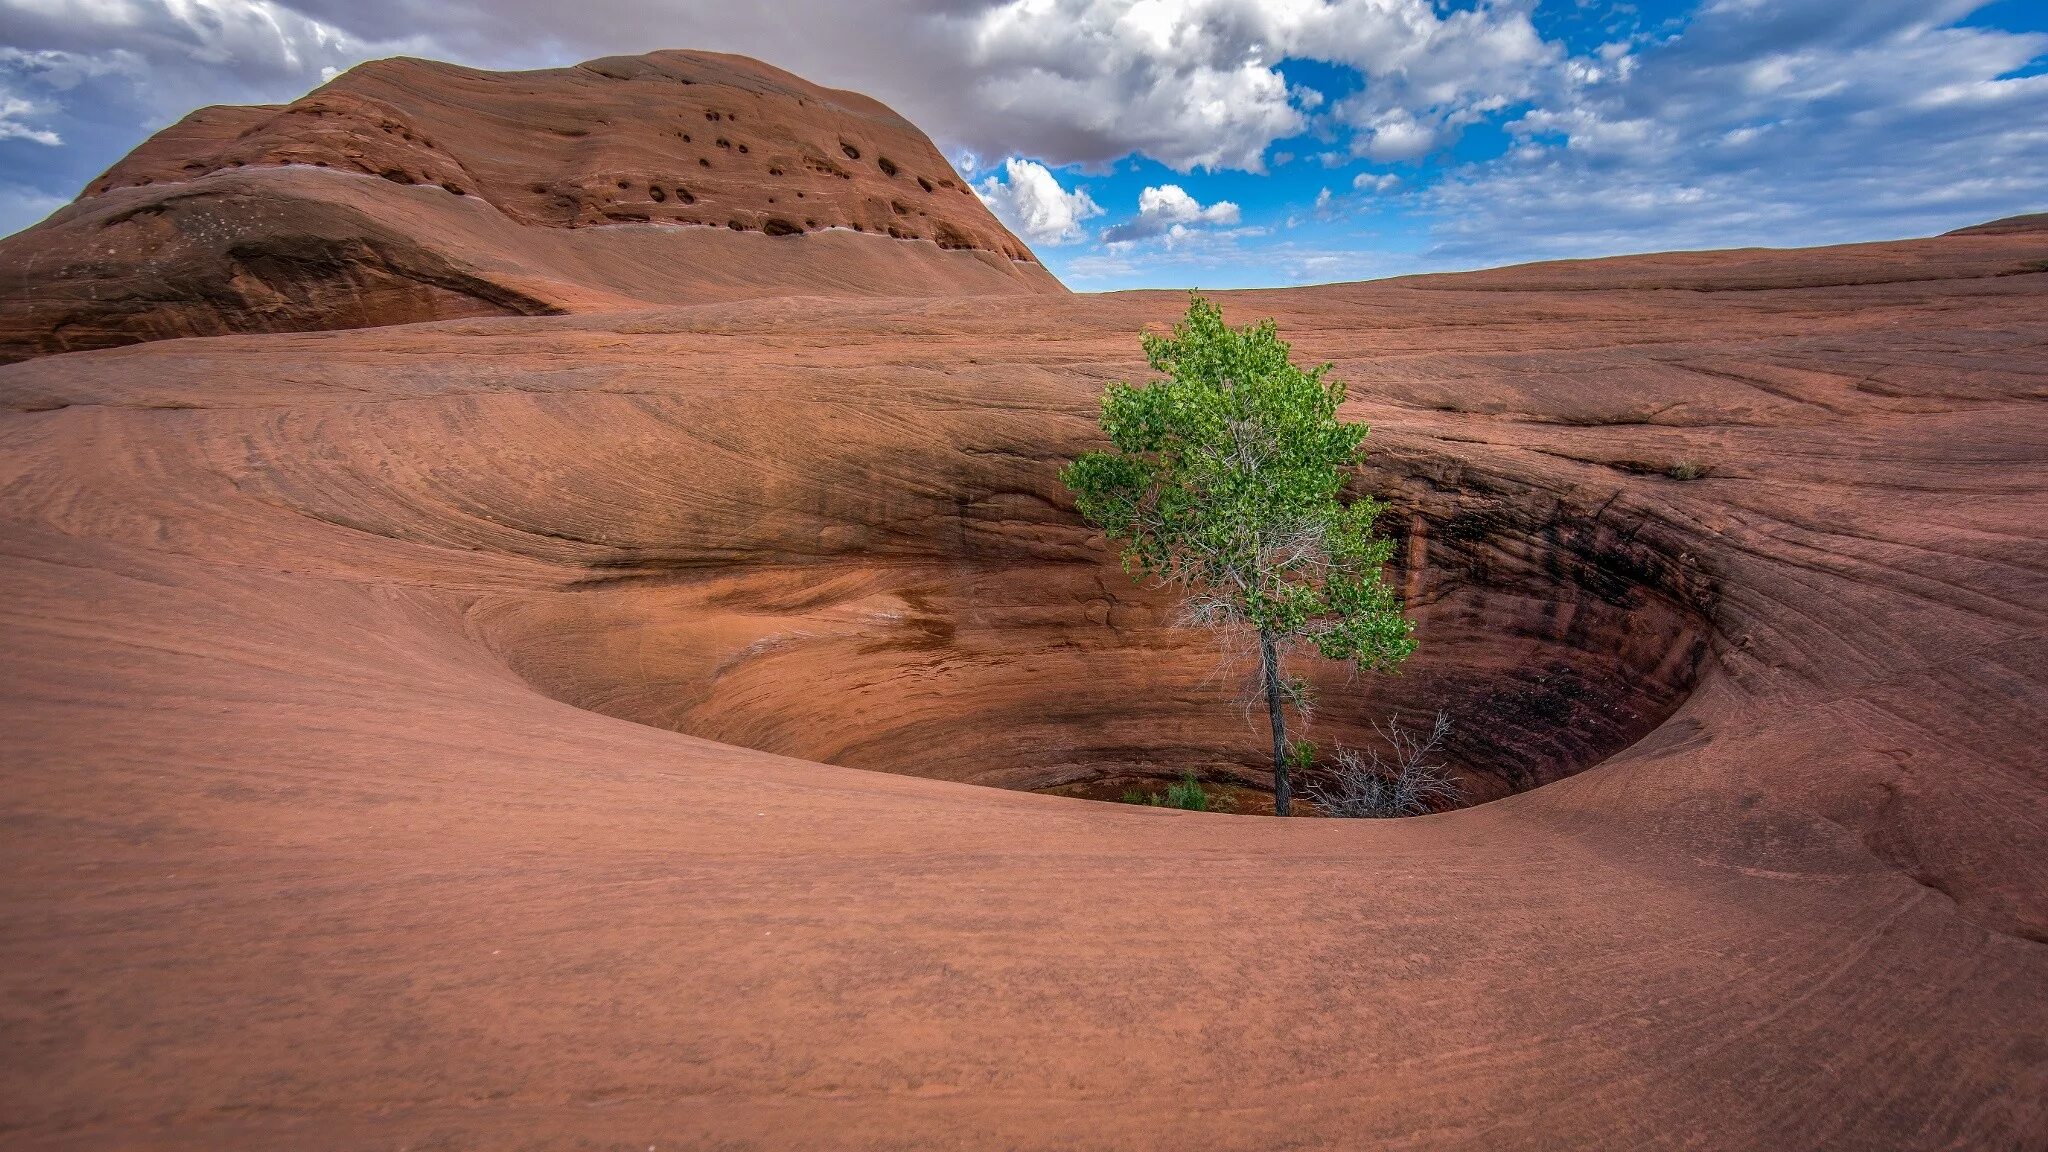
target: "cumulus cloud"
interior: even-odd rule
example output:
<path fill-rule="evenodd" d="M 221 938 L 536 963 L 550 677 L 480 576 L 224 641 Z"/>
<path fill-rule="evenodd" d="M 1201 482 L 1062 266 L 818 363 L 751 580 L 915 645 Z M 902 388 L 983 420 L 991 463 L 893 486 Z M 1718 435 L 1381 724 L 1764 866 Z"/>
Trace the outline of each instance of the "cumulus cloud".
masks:
<path fill-rule="evenodd" d="M 63 51 L 27 51 L 11 45 L 0 45 L 0 140 L 19 139 L 57 148 L 65 143 L 61 133 L 49 125 L 61 115 L 70 93 L 84 84 L 112 74 L 132 78 L 136 63 L 131 55 L 115 48 L 98 57 Z"/>
<path fill-rule="evenodd" d="M 323 70 L 350 66 L 367 58 L 430 45 L 430 41 L 411 35 L 376 41 L 357 37 L 282 0 L 0 0 L 9 40 L 0 64 L 11 75 L 30 78 L 50 91 L 107 97 L 112 93 L 97 85 L 110 81 L 131 87 L 126 98 L 145 104 L 144 113 L 157 123 L 173 121 L 198 104 L 241 98 L 259 99 L 298 94 L 319 81 Z"/>
<path fill-rule="evenodd" d="M 1455 264 L 1669 248 L 1828 242 L 1928 233 L 2039 206 L 2048 176 L 2048 77 L 2017 75 L 2048 51 L 2048 36 L 1955 24 L 1981 4 L 1964 0 L 1871 0 L 1847 7 L 1824 0 L 1721 0 L 1704 8 L 1680 34 L 1653 43 L 1609 49 L 1507 128 L 1521 143 L 1502 160 L 1457 171 L 1430 195 L 1441 216 L 1436 253 Z"/>
<path fill-rule="evenodd" d="M 1182 240 L 1199 227 L 1236 225 L 1241 219 L 1239 205 L 1229 201 L 1220 201 L 1204 206 L 1178 185 L 1167 185 L 1144 188 L 1140 193 L 1138 214 L 1129 220 L 1105 230 L 1101 239 L 1110 244 L 1127 244 L 1163 236 L 1170 241 Z"/>
<path fill-rule="evenodd" d="M 1319 125 L 1363 124 L 1374 155 L 1412 154 L 1424 141 L 1447 143 L 1476 106 L 1523 89 L 1522 73 L 1557 51 L 1536 38 L 1517 0 L 1490 0 L 1469 11 L 1441 13 L 1430 0 L 985 0 L 783 0 L 773 5 L 678 4 L 671 0 L 387 0 L 0 0 L 0 39 L 20 57 L 0 65 L 7 132 L 19 141 L 63 141 L 37 172 L 0 151 L 0 175 L 11 174 L 50 194 L 70 194 L 156 128 L 202 104 L 288 101 L 364 59 L 395 54 L 422 55 L 490 68 L 542 67 L 666 45 L 752 54 L 825 84 L 863 91 L 891 104 L 955 154 L 1036 157 L 1053 166 L 1106 164 L 1135 153 L 1177 169 L 1264 171 L 1271 143 Z M 1278 65 L 1288 58 L 1321 60 L 1359 70 L 1365 89 L 1335 109 L 1322 91 L 1285 80 Z"/>
<path fill-rule="evenodd" d="M 1353 128 L 1352 154 L 1383 162 L 1416 159 L 1455 142 L 1465 127 L 1493 113 L 1552 89 L 1566 56 L 1561 46 L 1541 38 L 1523 7 L 1513 4 L 1488 5 L 1440 14 L 1427 5 L 1373 5 L 1384 23 L 1347 19 L 1348 13 L 1323 12 L 1304 29 L 1301 54 L 1357 68 L 1366 78 L 1365 87 L 1335 105 L 1337 120 Z"/>
<path fill-rule="evenodd" d="M 284 0 L 0 0 L 0 178 L 34 191 L 34 197 L 0 199 L 0 234 L 34 223 L 34 206 L 73 194 L 152 131 L 205 104 L 275 102 L 294 98 L 320 83 L 324 75 L 374 56 L 433 49 L 430 41 L 410 34 L 382 40 L 359 37 Z M 16 141 L 41 150 L 33 160 L 22 155 Z"/>
<path fill-rule="evenodd" d="M 1263 171 L 1266 146 L 1304 130 L 1327 96 L 1314 88 L 1287 85 L 1276 65 L 1287 58 L 1314 60 L 1353 68 L 1364 78 L 1364 88 L 1335 106 L 1336 119 L 1359 129 L 1357 150 L 1378 159 L 1410 159 L 1450 140 L 1465 123 L 1535 92 L 1541 71 L 1562 56 L 1561 49 L 1543 40 L 1518 5 L 1492 4 L 1446 14 L 1427 0 L 1301 0 L 1280 4 L 1243 0 L 1011 0 L 960 24 L 968 29 L 969 58 L 987 78 L 977 91 L 984 111 L 1002 116 L 1033 153 L 1095 163 L 1137 150 L 1183 172 L 1198 167 Z"/>
<path fill-rule="evenodd" d="M 1084 188 L 1066 191 L 1047 167 L 1032 161 L 1013 158 L 1006 160 L 1002 177 L 991 176 L 975 187 L 980 199 L 1009 227 L 1033 244 L 1055 246 L 1079 241 L 1087 237 L 1082 222 L 1103 213 Z"/>
<path fill-rule="evenodd" d="M 1034 157 L 1037 166 L 1109 165 L 1135 152 L 1178 170 L 1265 170 L 1275 141 L 1307 134 L 1315 141 L 1285 144 L 1306 187 L 1280 198 L 1302 205 L 1325 178 L 1335 190 L 1323 216 L 1393 187 L 1342 182 L 1359 159 L 1402 166 L 1402 198 L 1431 213 L 1439 267 L 1619 250 L 1735 243 L 1795 244 L 1930 231 L 2038 206 L 2048 170 L 2048 81 L 2039 67 L 2048 36 L 2003 31 L 1983 0 L 1709 0 L 1681 19 L 1636 29 L 1629 5 L 1547 4 L 1547 20 L 1592 29 L 1601 46 L 1575 55 L 1537 30 L 1530 0 L 1099 0 L 788 0 L 767 6 L 645 0 L 370 0 L 0 0 L 0 179 L 22 192 L 0 199 L 0 232 L 32 222 L 24 213 L 68 197 L 152 130 L 205 103 L 289 100 L 366 57 L 405 53 L 494 68 L 540 67 L 668 45 L 752 54 L 816 81 L 876 95 L 931 134 L 951 156 Z M 1075 244 L 1099 207 L 1051 178 L 988 159 L 974 177 L 1021 234 L 1038 244 Z M 1141 212 L 1110 231 L 1162 262 L 1230 230 L 1216 221 L 1162 220 Z M 1474 123 L 1511 125 L 1507 154 L 1440 173 L 1444 158 Z M 1356 71 L 1356 90 L 1320 91 L 1284 62 L 1305 59 Z M 1306 176 L 1310 157 L 1333 174 Z"/>
<path fill-rule="evenodd" d="M 213 98 L 288 98 L 322 77 L 370 56 L 408 51 L 492 67 L 533 66 L 657 46 L 701 47 L 755 54 L 822 82 L 874 93 L 947 142 L 986 156 L 1032 155 L 1055 164 L 1101 164 L 1137 152 L 1184 171 L 1196 168 L 1262 170 L 1270 143 L 1305 130 L 1313 114 L 1329 115 L 1324 92 L 1287 82 L 1277 66 L 1287 58 L 1319 60 L 1357 69 L 1366 85 L 1337 110 L 1338 119 L 1369 126 L 1402 109 L 1441 139 L 1470 108 L 1527 90 L 1529 72 L 1555 56 L 1516 3 L 1487 3 L 1466 11 L 1439 12 L 1431 0 L 1074 0 L 785 0 L 777 5 L 679 5 L 661 0 L 588 0 L 573 7 L 536 0 L 0 0 L 10 43 L 96 55 L 125 50 L 143 62 L 170 119 L 214 92 Z M 1415 138 L 1420 129 L 1393 128 L 1381 151 Z"/>
<path fill-rule="evenodd" d="M 1428 154 L 1438 143 L 1439 128 L 1402 109 L 1393 109 L 1357 119 L 1353 148 L 1356 154 L 1381 162 L 1412 160 Z M 1351 114 L 1360 116 L 1354 108 Z"/>
<path fill-rule="evenodd" d="M 1177 169 L 1229 167 L 1263 171 L 1263 151 L 1272 140 L 1300 132 L 1307 122 L 1273 59 L 1251 50 L 1247 29 L 1204 19 L 1197 6 L 1162 2 L 1114 3 L 1091 0 L 1012 0 L 965 22 L 963 43 L 968 61 L 980 78 L 967 91 L 984 121 L 1000 122 L 1016 148 L 1069 161 L 1100 163 L 1139 151 Z"/>
<path fill-rule="evenodd" d="M 37 128 L 30 123 L 41 111 L 35 103 L 13 94 L 4 84 L 0 84 L 0 140 L 21 139 L 51 147 L 63 144 L 59 134 L 46 128 Z"/>

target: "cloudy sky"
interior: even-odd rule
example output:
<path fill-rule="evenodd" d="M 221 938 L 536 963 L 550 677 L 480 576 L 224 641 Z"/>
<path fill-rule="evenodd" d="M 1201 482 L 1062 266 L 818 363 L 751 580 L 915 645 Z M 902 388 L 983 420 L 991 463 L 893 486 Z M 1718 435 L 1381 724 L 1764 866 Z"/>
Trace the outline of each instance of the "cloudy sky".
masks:
<path fill-rule="evenodd" d="M 288 101 L 360 60 L 404 53 L 496 68 L 543 67 L 670 46 L 746 52 L 820 82 L 874 94 L 926 129 L 997 211 L 1072 287 L 1245 286 L 1342 280 L 1569 256 L 1739 245 L 1790 246 L 1919 235 L 2048 206 L 2048 4 L 2037 0 L 1457 0 L 763 0 L 0 0 L 0 234 L 40 220 L 147 135 L 203 103 Z"/>

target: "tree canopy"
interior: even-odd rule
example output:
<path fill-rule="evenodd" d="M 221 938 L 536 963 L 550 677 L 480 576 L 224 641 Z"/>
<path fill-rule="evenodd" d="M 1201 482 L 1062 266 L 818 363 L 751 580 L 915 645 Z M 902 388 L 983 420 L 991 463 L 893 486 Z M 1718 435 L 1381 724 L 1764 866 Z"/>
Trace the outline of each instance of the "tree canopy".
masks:
<path fill-rule="evenodd" d="M 1061 473 L 1082 514 L 1119 546 L 1127 573 L 1187 589 L 1183 617 L 1193 624 L 1251 627 L 1261 639 L 1278 762 L 1285 751 L 1278 660 L 1290 644 L 1307 644 L 1324 657 L 1379 671 L 1391 670 L 1413 651 L 1412 625 L 1382 573 L 1394 543 L 1373 530 L 1385 504 L 1369 495 L 1346 499 L 1344 484 L 1361 459 L 1368 426 L 1338 418 L 1346 386 L 1329 377 L 1330 365 L 1300 369 L 1272 319 L 1233 329 L 1215 304 L 1197 295 L 1170 334 L 1141 337 L 1148 363 L 1165 378 L 1140 385 L 1111 383 L 1101 400 L 1101 426 L 1113 450 L 1084 453 Z M 1285 810 L 1285 763 L 1275 762 L 1281 809 Z"/>

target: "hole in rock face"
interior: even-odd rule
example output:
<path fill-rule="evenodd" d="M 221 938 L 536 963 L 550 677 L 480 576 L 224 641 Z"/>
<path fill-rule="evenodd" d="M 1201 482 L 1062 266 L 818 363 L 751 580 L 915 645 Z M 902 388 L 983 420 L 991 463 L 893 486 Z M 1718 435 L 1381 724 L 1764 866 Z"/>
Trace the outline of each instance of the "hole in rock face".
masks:
<path fill-rule="evenodd" d="M 1189 770 L 1237 797 L 1271 789 L 1263 707 L 1243 705 L 1253 665 L 1224 666 L 1216 633 L 1172 627 L 1176 597 L 1135 585 L 1083 526 L 1051 475 L 1058 450 L 1004 448 L 933 466 L 926 497 L 876 491 L 867 463 L 820 464 L 815 508 L 772 546 L 751 545 L 727 567 L 652 546 L 627 550 L 568 593 L 501 603 L 476 617 L 515 670 L 555 698 L 606 714 L 774 753 L 861 768 L 1114 800 L 1125 788 L 1153 789 Z M 1399 543 L 1390 574 L 1416 618 L 1419 649 L 1397 676 L 1362 675 L 1304 656 L 1289 665 L 1315 685 L 1319 710 L 1308 736 L 1323 749 L 1372 746 L 1371 724 L 1396 714 L 1422 726 L 1441 707 L 1456 724 L 1443 753 L 1473 803 L 1525 790 L 1591 766 L 1650 733 L 1684 701 L 1708 646 L 1717 588 L 1663 528 L 1604 507 L 1581 507 L 1446 456 L 1378 454 L 1361 485 L 1392 504 L 1380 527 Z"/>

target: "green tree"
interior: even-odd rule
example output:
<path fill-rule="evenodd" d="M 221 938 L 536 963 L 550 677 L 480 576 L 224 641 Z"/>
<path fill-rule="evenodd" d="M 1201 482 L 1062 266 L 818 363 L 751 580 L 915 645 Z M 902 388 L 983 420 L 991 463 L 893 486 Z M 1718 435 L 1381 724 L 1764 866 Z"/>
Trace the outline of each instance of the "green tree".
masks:
<path fill-rule="evenodd" d="M 1290 762 L 1305 751 L 1288 740 L 1285 708 L 1307 706 L 1306 686 L 1283 675 L 1282 662 L 1292 649 L 1305 648 L 1368 671 L 1390 671 L 1413 651 L 1412 625 L 1382 573 L 1394 545 L 1372 530 L 1385 505 L 1368 496 L 1345 500 L 1344 478 L 1360 462 L 1367 426 L 1338 419 L 1345 385 L 1327 378 L 1330 365 L 1301 370 L 1271 320 L 1235 329 L 1225 324 L 1219 307 L 1197 295 L 1170 335 L 1141 337 L 1150 367 L 1166 378 L 1142 385 L 1111 383 L 1101 400 L 1101 426 L 1114 450 L 1084 454 L 1061 472 L 1083 515 L 1122 548 L 1123 566 L 1134 579 L 1151 578 L 1184 590 L 1182 619 L 1203 626 L 1247 629 L 1257 637 L 1262 687 L 1270 721 L 1277 815 L 1291 813 Z"/>

